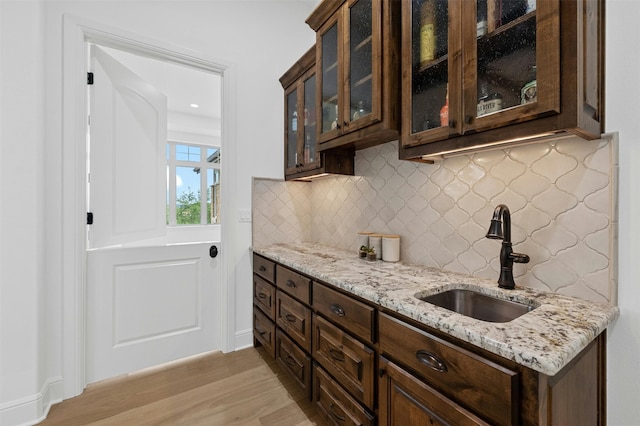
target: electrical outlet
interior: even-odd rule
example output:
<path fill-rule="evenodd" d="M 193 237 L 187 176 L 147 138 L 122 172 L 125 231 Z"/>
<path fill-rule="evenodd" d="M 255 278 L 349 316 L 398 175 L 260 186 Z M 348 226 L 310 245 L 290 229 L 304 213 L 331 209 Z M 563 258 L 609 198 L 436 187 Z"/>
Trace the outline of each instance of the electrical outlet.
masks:
<path fill-rule="evenodd" d="M 251 209 L 247 208 L 240 208 L 238 211 L 239 222 L 251 222 Z"/>

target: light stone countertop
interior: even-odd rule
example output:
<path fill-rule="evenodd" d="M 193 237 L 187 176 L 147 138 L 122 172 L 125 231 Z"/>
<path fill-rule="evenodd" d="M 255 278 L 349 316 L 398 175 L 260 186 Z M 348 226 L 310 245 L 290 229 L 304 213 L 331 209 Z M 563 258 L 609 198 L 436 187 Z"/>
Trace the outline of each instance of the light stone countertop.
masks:
<path fill-rule="evenodd" d="M 557 373 L 614 321 L 619 315 L 619 308 L 608 304 L 596 303 L 552 293 L 548 293 L 522 287 L 511 290 L 500 289 L 495 281 L 419 265 L 378 261 L 372 262 L 359 258 L 355 252 L 313 243 L 294 243 L 253 247 L 253 252 L 295 269 L 315 279 L 335 286 L 362 298 L 467 342 L 542 373 L 552 376 Z M 472 289 L 486 294 L 534 305 L 535 309 L 507 323 L 494 323 L 477 320 L 436 306 L 413 297 L 418 293 L 424 296 L 448 290 L 454 288 Z"/>

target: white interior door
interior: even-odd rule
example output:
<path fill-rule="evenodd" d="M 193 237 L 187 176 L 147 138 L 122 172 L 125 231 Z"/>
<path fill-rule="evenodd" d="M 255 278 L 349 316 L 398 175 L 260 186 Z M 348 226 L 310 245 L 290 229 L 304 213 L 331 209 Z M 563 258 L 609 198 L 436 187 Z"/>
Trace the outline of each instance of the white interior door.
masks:
<path fill-rule="evenodd" d="M 92 45 L 91 54 L 91 68 L 95 81 L 90 87 L 89 165 L 90 173 L 89 207 L 94 215 L 94 222 L 89 227 L 89 249 L 87 253 L 87 379 L 89 383 L 188 356 L 219 348 L 219 309 L 215 306 L 219 299 L 220 273 L 219 257 L 210 257 L 210 243 L 198 243 L 152 246 L 138 244 L 122 247 L 120 243 L 140 240 L 163 234 L 166 230 L 166 97 L 100 49 Z"/>
<path fill-rule="evenodd" d="M 89 231 L 89 248 L 97 248 L 125 242 L 161 236 L 166 232 L 165 218 L 166 172 L 167 98 L 163 94 L 114 59 L 97 46 L 91 45 L 91 66 L 94 77 L 94 84 L 90 86 L 90 182 L 89 209 L 94 215 L 94 222 Z"/>

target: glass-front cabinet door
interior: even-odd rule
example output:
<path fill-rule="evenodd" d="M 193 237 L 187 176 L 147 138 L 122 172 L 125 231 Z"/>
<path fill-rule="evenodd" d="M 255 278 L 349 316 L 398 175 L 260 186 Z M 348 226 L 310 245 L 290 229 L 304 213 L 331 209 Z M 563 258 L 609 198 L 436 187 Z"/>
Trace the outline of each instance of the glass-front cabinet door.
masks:
<path fill-rule="evenodd" d="M 380 120 L 382 107 L 380 99 L 381 59 L 375 57 L 381 53 L 381 4 L 372 0 L 352 0 L 345 2 L 345 6 L 322 26 L 318 32 L 319 54 L 318 58 L 320 65 L 319 90 L 322 108 L 320 112 L 321 130 L 319 140 L 323 142 L 367 126 Z"/>
<path fill-rule="evenodd" d="M 465 87 L 464 110 L 465 133 L 483 130 L 532 119 L 544 113 L 559 112 L 560 104 L 559 71 L 559 50 L 549 47 L 549 40 L 559 35 L 559 6 L 557 0 L 477 0 L 474 15 L 466 19 L 475 23 L 476 28 L 465 28 L 464 38 L 469 60 L 465 74 L 470 84 Z"/>
<path fill-rule="evenodd" d="M 299 165 L 298 150 L 298 129 L 299 125 L 298 108 L 298 91 L 297 86 L 293 86 L 285 95 L 286 102 L 285 121 L 285 128 L 286 126 L 285 136 L 286 142 L 285 147 L 286 159 L 285 157 L 286 171 L 289 173 L 296 170 Z"/>
<path fill-rule="evenodd" d="M 402 3 L 402 18 L 404 23 L 402 39 L 403 46 L 410 46 L 402 61 L 403 115 L 403 147 L 430 143 L 512 124 L 559 112 L 560 104 L 559 75 L 559 51 L 553 43 L 559 36 L 559 6 L 557 0 L 412 0 Z"/>
<path fill-rule="evenodd" d="M 409 2 L 403 2 L 402 21 L 411 25 L 403 25 L 403 46 L 411 47 L 402 58 L 402 69 L 411 71 L 403 73 L 403 111 L 409 111 L 409 114 L 403 114 L 403 141 L 407 144 L 422 144 L 434 140 L 441 140 L 461 131 L 459 116 L 461 109 L 462 86 L 461 73 L 461 48 L 460 25 L 461 18 L 460 3 L 446 0 L 413 0 Z"/>
<path fill-rule="evenodd" d="M 316 84 L 315 69 L 311 68 L 294 84 L 285 91 L 286 117 L 285 124 L 286 128 L 285 135 L 285 174 L 289 175 L 316 168 L 320 166 L 320 159 L 317 153 L 316 108 Z"/>

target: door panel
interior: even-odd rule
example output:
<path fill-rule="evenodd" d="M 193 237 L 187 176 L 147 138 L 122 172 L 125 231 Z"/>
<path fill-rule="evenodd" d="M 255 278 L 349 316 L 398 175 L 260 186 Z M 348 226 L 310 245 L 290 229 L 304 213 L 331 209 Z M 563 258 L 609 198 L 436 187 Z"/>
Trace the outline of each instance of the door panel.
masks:
<path fill-rule="evenodd" d="M 166 176 L 167 110 L 167 97 L 96 46 L 91 46 L 91 67 L 94 74 L 94 84 L 90 86 L 90 174 L 89 211 L 94 212 L 94 222 L 90 229 L 89 247 L 94 248 L 161 236 L 166 233 Z"/>
<path fill-rule="evenodd" d="M 219 348 L 219 329 L 218 310 L 211 308 L 219 298 L 219 257 L 209 258 L 210 243 L 195 243 L 152 247 L 138 247 L 88 250 L 87 326 L 88 334 L 87 352 L 88 379 L 89 383 L 151 366 Z"/>

